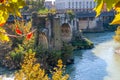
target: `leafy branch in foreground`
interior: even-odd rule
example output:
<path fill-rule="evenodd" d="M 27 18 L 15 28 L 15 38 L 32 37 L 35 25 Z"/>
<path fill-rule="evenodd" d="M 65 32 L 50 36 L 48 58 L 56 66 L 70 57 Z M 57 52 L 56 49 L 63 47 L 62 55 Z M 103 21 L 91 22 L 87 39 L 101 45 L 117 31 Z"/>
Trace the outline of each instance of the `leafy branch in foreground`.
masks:
<path fill-rule="evenodd" d="M 1 0 L 0 3 L 0 26 L 3 26 L 6 22 L 10 14 L 15 15 L 21 17 L 22 17 L 20 11 L 18 10 L 22 8 L 26 5 L 25 4 L 24 0 Z"/>
<path fill-rule="evenodd" d="M 109 24 L 120 24 L 120 0 L 95 0 L 95 1 L 97 4 L 95 8 L 94 9 L 96 12 L 96 16 L 99 16 L 102 11 L 104 6 L 106 6 L 106 7 L 108 11 L 113 10 L 117 11 L 116 12 L 116 14 L 114 20 Z"/>
<path fill-rule="evenodd" d="M 0 42 L 8 42 L 9 40 L 8 34 L 7 33 L 5 29 L 3 28 L 1 28 L 6 22 L 9 17 L 10 14 L 11 16 L 11 14 L 15 16 L 22 17 L 20 11 L 20 9 L 24 7 L 25 5 L 25 4 L 24 0 L 0 0 Z"/>
<path fill-rule="evenodd" d="M 35 29 L 31 29 L 31 21 L 25 24 L 23 23 L 25 22 L 20 22 L 19 24 L 19 21 L 16 21 L 15 24 L 9 26 L 12 26 L 12 28 L 8 28 L 10 31 L 11 29 L 14 34 L 12 34 L 8 32 L 6 32 L 5 27 L 0 27 L 0 42 L 6 42 L 10 41 L 9 37 L 14 38 L 22 38 L 23 37 L 27 40 L 32 39 L 30 38 L 34 35 L 32 34 L 37 30 Z"/>

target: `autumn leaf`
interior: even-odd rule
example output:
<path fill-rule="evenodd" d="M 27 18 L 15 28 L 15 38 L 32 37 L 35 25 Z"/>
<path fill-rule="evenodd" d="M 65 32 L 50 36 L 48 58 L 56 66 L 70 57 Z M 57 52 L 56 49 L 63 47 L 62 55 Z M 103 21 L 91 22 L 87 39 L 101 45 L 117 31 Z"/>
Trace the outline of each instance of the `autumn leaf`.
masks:
<path fill-rule="evenodd" d="M 30 38 L 31 40 L 31 38 L 33 34 L 33 32 L 29 32 L 31 33 L 28 33 L 26 37 L 28 41 Z"/>
<path fill-rule="evenodd" d="M 95 1 L 99 3 L 97 5 L 94 9 L 96 12 L 96 17 L 99 16 L 103 7 L 103 3 L 104 5 L 103 0 L 97 0 L 99 1 L 95 0 Z"/>
<path fill-rule="evenodd" d="M 12 0 L 12 2 L 17 2 L 19 0 Z"/>
<path fill-rule="evenodd" d="M 6 1 L 4 0 L 0 0 L 0 3 L 4 3 Z"/>
<path fill-rule="evenodd" d="M 115 6 L 114 8 L 116 12 L 120 12 L 120 0 Z"/>
<path fill-rule="evenodd" d="M 0 27 L 4 25 L 6 23 L 2 23 L 1 22 Z"/>
<path fill-rule="evenodd" d="M 19 7 L 17 8 L 23 8 L 26 4 L 24 3 L 26 2 L 22 0 L 18 0 L 17 6 Z"/>
<path fill-rule="evenodd" d="M 117 15 L 116 13 L 114 20 L 110 23 L 111 25 L 116 24 L 120 24 L 120 13 L 118 13 Z"/>
<path fill-rule="evenodd" d="M 5 28 L 4 30 L 1 26 L 0 29 L 0 42 L 8 42 L 9 40 L 9 38 L 6 33 Z"/>
<path fill-rule="evenodd" d="M 22 32 L 18 27 L 17 25 L 15 30 L 18 35 L 22 35 Z"/>
<path fill-rule="evenodd" d="M 18 11 L 16 11 L 16 15 L 21 18 L 22 18 L 22 16 L 20 12 Z"/>
<path fill-rule="evenodd" d="M 9 16 L 7 9 L 5 8 L 0 7 L 0 26 L 3 26 L 6 22 Z"/>

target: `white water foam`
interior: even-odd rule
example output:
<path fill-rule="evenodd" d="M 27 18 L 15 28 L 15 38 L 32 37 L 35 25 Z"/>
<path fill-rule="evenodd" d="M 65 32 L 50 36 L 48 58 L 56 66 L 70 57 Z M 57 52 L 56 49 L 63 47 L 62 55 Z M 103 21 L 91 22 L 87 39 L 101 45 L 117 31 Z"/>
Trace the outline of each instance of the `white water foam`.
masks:
<path fill-rule="evenodd" d="M 104 77 L 104 80 L 120 80 L 120 55 L 119 54 L 115 54 L 114 50 L 115 50 L 116 47 L 120 46 L 120 44 L 117 43 L 113 41 L 106 41 L 108 42 L 101 43 L 94 48 L 92 52 L 97 56 L 104 60 L 105 61 L 107 65 L 106 70 L 108 73 L 108 75 Z"/>

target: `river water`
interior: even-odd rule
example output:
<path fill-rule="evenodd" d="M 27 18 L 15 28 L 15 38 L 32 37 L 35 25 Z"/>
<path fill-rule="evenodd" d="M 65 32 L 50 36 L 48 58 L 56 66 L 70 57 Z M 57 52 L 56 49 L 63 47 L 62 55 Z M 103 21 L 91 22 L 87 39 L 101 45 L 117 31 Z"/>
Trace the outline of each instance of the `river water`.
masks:
<path fill-rule="evenodd" d="M 70 65 L 66 67 L 66 72 L 70 75 L 70 79 L 68 80 L 120 80 L 120 55 L 114 53 L 115 46 L 116 47 L 120 45 L 116 43 L 115 43 L 112 38 L 114 36 L 114 32 L 106 32 L 104 33 L 94 33 L 84 34 L 85 36 L 93 42 L 94 42 L 95 46 L 93 49 L 85 50 L 80 50 L 74 51 L 74 57 L 75 61 L 74 64 Z M 0 66 L 0 75 L 2 75 L 8 73 L 9 76 L 8 77 L 4 77 L 3 80 L 13 80 L 13 75 L 10 75 L 11 74 L 9 70 L 8 72 L 5 68 L 1 68 Z"/>
<path fill-rule="evenodd" d="M 114 53 L 114 49 L 119 46 L 119 44 L 113 41 L 112 37 L 114 36 L 114 32 L 106 32 L 104 33 L 93 33 L 85 34 L 85 36 L 89 39 L 94 42 L 95 46 L 93 49 L 86 50 L 82 50 L 76 51 L 74 53 L 74 57 L 75 61 L 74 64 L 68 66 L 66 71 L 70 76 L 70 80 L 120 80 L 120 55 Z"/>

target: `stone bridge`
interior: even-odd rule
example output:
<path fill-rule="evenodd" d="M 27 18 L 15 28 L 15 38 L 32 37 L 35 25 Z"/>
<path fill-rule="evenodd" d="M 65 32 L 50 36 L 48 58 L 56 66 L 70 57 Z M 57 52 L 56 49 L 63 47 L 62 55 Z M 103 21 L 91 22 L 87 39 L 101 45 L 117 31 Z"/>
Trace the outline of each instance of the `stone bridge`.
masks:
<path fill-rule="evenodd" d="M 63 42 L 69 42 L 73 39 L 74 39 L 75 36 L 80 36 L 82 35 L 78 35 L 80 31 L 78 30 L 84 30 L 82 31 L 86 30 L 90 31 L 91 30 L 101 30 L 99 31 L 103 30 L 104 26 L 104 24 L 108 24 L 112 20 L 114 16 L 114 12 L 103 12 L 100 16 L 96 18 L 95 16 L 95 12 L 79 12 L 81 13 L 76 13 L 74 18 L 71 21 L 70 18 L 64 14 L 59 14 L 51 15 L 53 14 L 44 15 L 40 15 L 36 13 L 33 13 L 32 16 L 32 24 L 33 28 L 37 28 L 36 36 L 37 34 L 36 41 L 36 46 L 41 45 L 45 47 L 43 48 L 47 48 L 58 49 L 58 51 L 61 47 Z M 23 14 L 25 20 L 28 20 L 31 16 L 30 14 Z M 13 17 L 11 16 L 8 20 L 8 22 L 14 21 Z"/>
<path fill-rule="evenodd" d="M 80 31 L 78 30 L 84 30 L 82 31 L 86 30 L 91 31 L 91 30 L 96 31 L 100 31 L 104 30 L 104 25 L 102 25 L 106 23 L 109 24 L 110 20 L 111 22 L 114 16 L 114 12 L 102 12 L 102 14 L 98 17 L 96 19 L 95 14 L 95 12 L 82 12 L 80 13 L 76 13 L 74 18 L 71 21 L 70 18 L 64 14 L 54 14 L 56 15 L 48 14 L 47 16 L 45 15 L 40 15 L 36 13 L 32 14 L 32 23 L 34 28 L 37 28 L 37 34 L 39 39 L 36 40 L 36 45 L 42 44 L 41 45 L 45 46 L 45 48 L 51 48 L 60 50 L 59 49 L 61 48 L 62 44 L 62 42 L 69 42 L 73 39 L 74 39 L 75 36 L 80 37 L 81 37 Z"/>
<path fill-rule="evenodd" d="M 46 16 L 47 15 L 40 15 L 36 13 L 33 13 L 32 16 L 32 26 L 35 28 L 37 28 L 37 34 L 38 36 L 36 41 L 36 45 L 40 45 L 39 44 L 43 46 L 45 47 L 43 48 L 51 48 L 56 50 L 60 50 L 63 42 L 70 42 L 73 37 L 74 34 L 72 33 L 77 30 L 78 30 L 77 25 L 78 27 L 77 19 L 75 19 L 72 21 L 70 23 L 68 18 L 64 18 L 66 17 L 63 15 L 58 14 L 54 15 L 50 14 Z"/>

